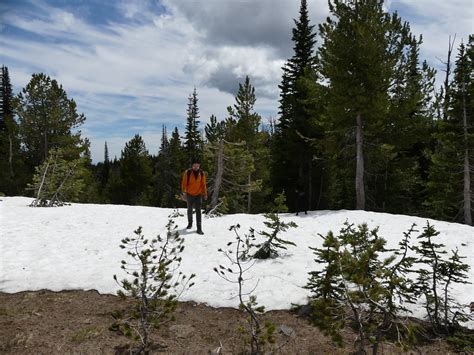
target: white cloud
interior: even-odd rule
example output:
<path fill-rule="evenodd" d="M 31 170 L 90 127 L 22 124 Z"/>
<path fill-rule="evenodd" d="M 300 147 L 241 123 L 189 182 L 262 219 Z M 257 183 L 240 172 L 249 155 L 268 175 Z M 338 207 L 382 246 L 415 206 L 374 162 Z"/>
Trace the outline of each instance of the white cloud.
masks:
<path fill-rule="evenodd" d="M 116 7 L 128 21 L 94 25 L 78 14 L 55 7 L 39 0 L 32 0 L 31 5 L 17 12 L 13 6 L 3 20 L 4 24 L 32 34 L 20 37 L 3 29 L 0 38 L 0 60 L 9 67 L 12 80 L 16 90 L 26 85 L 32 72 L 42 71 L 58 80 L 78 104 L 78 111 L 86 113 L 87 119 L 83 132 L 91 139 L 93 160 L 102 160 L 104 135 L 110 134 L 109 154 L 119 156 L 124 143 L 136 133 L 146 135 L 145 141 L 153 148 L 149 150 L 156 153 L 163 121 L 171 131 L 173 125 L 184 125 L 187 98 L 196 85 L 198 91 L 201 121 L 206 122 L 212 113 L 223 119 L 226 114 L 226 107 L 233 104 L 233 96 L 245 75 L 249 75 L 257 91 L 257 110 L 264 118 L 277 113 L 278 85 L 281 75 L 281 67 L 292 51 L 291 32 L 294 18 L 298 17 L 299 1 L 289 0 L 235 0 L 231 1 L 161 0 L 168 11 L 160 14 L 154 13 L 152 0 L 118 1 Z M 473 12 L 467 0 L 438 1 L 426 0 L 390 0 L 384 5 L 392 10 L 400 6 L 409 14 L 413 31 L 424 36 L 425 41 L 422 52 L 432 66 L 437 63 L 436 57 L 444 58 L 449 34 L 458 33 L 458 38 L 466 36 L 472 29 Z M 307 2 L 312 24 L 321 23 L 328 14 L 327 0 L 311 0 Z M 119 130 L 113 127 L 125 124 L 126 128 Z M 141 131 L 133 132 L 131 126 Z"/>
<path fill-rule="evenodd" d="M 438 85 L 443 79 L 444 74 L 441 70 L 444 69 L 442 62 L 446 61 L 449 38 L 456 36 L 456 40 L 455 49 L 463 39 L 466 44 L 469 34 L 474 34 L 474 1 L 470 0 L 448 0 L 450 1 L 439 0 L 435 1 L 431 0 L 392 0 L 390 10 L 399 10 L 402 16 L 405 15 L 410 18 L 401 18 L 404 20 L 409 20 L 412 32 L 417 35 L 422 35 L 423 39 L 423 43 L 421 47 L 421 60 L 426 59 L 430 65 L 438 70 L 437 79 Z"/>
<path fill-rule="evenodd" d="M 79 111 L 86 113 L 87 119 L 83 131 L 91 139 L 93 147 L 102 146 L 104 142 L 94 143 L 101 135 L 93 128 L 105 128 L 125 119 L 146 121 L 142 129 L 161 128 L 161 122 L 179 126 L 184 124 L 187 97 L 195 85 L 198 89 L 202 121 L 206 122 L 212 113 L 224 118 L 227 106 L 233 103 L 233 96 L 208 85 L 213 74 L 220 68 L 227 70 L 235 77 L 253 76 L 266 87 L 275 85 L 278 80 L 281 63 L 271 48 L 235 47 L 218 48 L 207 45 L 205 36 L 183 16 L 166 14 L 152 16 L 152 21 L 133 24 L 110 23 L 103 28 L 95 27 L 69 12 L 38 2 L 38 10 L 33 20 L 30 13 L 15 13 L 7 19 L 9 25 L 45 37 L 46 42 L 25 38 L 18 40 L 8 36 L 0 38 L 5 63 L 14 62 L 10 69 L 12 80 L 19 83 L 18 87 L 26 85 L 24 72 L 29 68 L 35 71 L 41 71 L 56 78 L 77 102 Z M 135 16 L 146 7 L 146 1 L 133 3 L 133 7 L 121 3 L 127 16 Z M 261 99 L 265 111 L 275 111 L 277 102 Z M 130 137 L 115 137 L 114 142 L 124 143 L 134 134 L 130 132 Z M 92 154 L 94 160 L 100 160 L 103 156 L 94 148 Z M 110 147 L 111 155 L 120 153 L 119 145 Z M 235 82 L 235 91 L 239 82 Z"/>

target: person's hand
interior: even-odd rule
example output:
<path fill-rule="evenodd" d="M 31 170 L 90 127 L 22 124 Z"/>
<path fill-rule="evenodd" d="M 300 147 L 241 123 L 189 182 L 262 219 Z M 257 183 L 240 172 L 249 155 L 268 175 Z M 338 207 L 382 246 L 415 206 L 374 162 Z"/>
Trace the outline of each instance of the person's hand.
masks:
<path fill-rule="evenodd" d="M 207 200 L 208 196 L 206 194 L 204 197 L 205 202 Z"/>

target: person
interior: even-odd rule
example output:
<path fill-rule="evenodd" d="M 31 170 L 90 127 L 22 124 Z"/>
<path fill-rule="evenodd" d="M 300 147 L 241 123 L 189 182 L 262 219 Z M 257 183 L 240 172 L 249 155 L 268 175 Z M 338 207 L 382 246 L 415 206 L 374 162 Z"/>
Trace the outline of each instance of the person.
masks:
<path fill-rule="evenodd" d="M 296 201 L 296 216 L 298 216 L 300 212 L 304 211 L 305 215 L 307 215 L 307 200 L 305 191 L 303 185 L 300 183 L 298 183 L 295 189 Z"/>
<path fill-rule="evenodd" d="M 197 159 L 193 159 L 191 168 L 185 171 L 182 180 L 182 192 L 187 204 L 187 208 L 188 224 L 186 228 L 191 230 L 193 222 L 193 208 L 195 209 L 196 213 L 197 234 L 203 235 L 202 227 L 201 208 L 202 198 L 207 199 L 206 177 L 204 173 L 200 168 L 200 161 Z"/>

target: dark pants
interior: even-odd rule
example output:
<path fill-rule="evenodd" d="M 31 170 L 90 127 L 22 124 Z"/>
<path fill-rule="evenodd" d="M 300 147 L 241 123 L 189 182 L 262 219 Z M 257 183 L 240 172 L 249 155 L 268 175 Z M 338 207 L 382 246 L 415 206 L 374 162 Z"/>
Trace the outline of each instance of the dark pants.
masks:
<path fill-rule="evenodd" d="M 196 211 L 196 215 L 197 229 L 200 230 L 202 226 L 201 221 L 201 203 L 202 199 L 200 195 L 196 196 L 194 196 L 187 194 L 187 206 L 188 224 L 192 226 L 193 220 L 193 209 L 194 207 Z"/>
<path fill-rule="evenodd" d="M 307 213 L 307 202 L 306 195 L 303 193 L 299 193 L 297 194 L 296 203 L 296 214 L 298 215 L 299 212 L 305 212 L 306 215 Z"/>

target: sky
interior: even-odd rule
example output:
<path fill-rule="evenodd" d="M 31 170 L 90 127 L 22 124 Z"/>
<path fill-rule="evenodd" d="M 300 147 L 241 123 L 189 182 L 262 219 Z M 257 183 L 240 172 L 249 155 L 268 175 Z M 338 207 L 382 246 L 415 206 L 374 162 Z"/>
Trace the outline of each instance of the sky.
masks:
<path fill-rule="evenodd" d="M 164 124 L 169 132 L 176 126 L 184 133 L 188 97 L 196 87 L 199 100 L 201 130 L 212 114 L 224 120 L 227 106 L 233 105 L 239 82 L 243 82 L 247 74 L 256 89 L 257 100 L 255 108 L 265 122 L 271 117 L 277 117 L 281 67 L 292 54 L 291 30 L 298 15 L 300 1 L 295 0 L 32 0 L 0 0 L 0 64 L 8 67 L 14 92 L 19 92 L 29 81 L 33 73 L 43 72 L 62 84 L 69 97 L 76 101 L 79 113 L 84 113 L 87 119 L 81 129 L 83 136 L 90 138 L 92 160 L 96 162 L 103 160 L 105 140 L 111 157 L 119 157 L 125 143 L 138 133 L 143 137 L 150 153 L 157 154 Z M 474 32 L 474 0 L 391 0 L 384 3 L 389 12 L 397 11 L 404 21 L 408 21 L 414 34 L 424 36 L 420 57 L 438 70 L 438 81 L 443 77 L 442 70 L 450 36 L 456 35 L 456 46 Z M 327 0 L 307 0 L 312 25 L 322 23 L 329 13 Z"/>

